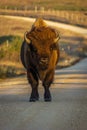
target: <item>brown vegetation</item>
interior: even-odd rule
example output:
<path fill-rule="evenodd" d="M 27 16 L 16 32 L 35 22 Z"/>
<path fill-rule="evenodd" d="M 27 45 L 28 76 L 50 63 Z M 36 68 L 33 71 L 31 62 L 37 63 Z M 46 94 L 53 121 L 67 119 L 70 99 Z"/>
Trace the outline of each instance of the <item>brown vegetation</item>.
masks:
<path fill-rule="evenodd" d="M 80 34 L 74 33 L 73 32 L 58 28 L 58 29 L 60 33 L 61 38 L 59 42 L 60 50 L 61 54 L 60 52 L 60 60 L 59 64 L 57 68 L 66 67 L 71 65 L 76 62 L 82 58 L 85 58 L 83 57 L 87 56 L 87 39 L 86 39 L 82 36 Z M 12 41 L 10 38 L 11 35 L 13 39 L 14 37 L 20 37 L 22 42 L 24 36 L 24 32 L 27 30 L 31 30 L 30 29 L 32 25 L 33 24 L 27 21 L 22 21 L 15 19 L 14 20 L 9 18 L 5 18 L 0 16 L 0 50 L 2 46 L 2 48 L 5 48 L 4 46 L 6 46 L 6 50 L 7 52 L 8 50 L 8 44 L 13 44 L 15 40 Z M 15 68 L 20 68 L 22 69 L 21 63 L 14 58 L 14 56 L 17 58 L 21 57 L 19 56 L 19 52 L 17 50 L 14 54 L 13 52 L 14 55 L 10 54 L 11 57 L 10 60 L 6 59 L 6 52 L 3 59 L 1 61 L 1 57 L 0 60 L 0 66 L 2 66 L 6 67 L 6 65 L 11 67 L 12 65 L 12 71 L 14 67 Z M 23 71 L 20 71 L 20 73 L 24 73 L 24 69 Z M 7 67 L 8 69 L 10 68 L 8 67 Z M 15 71 L 13 72 L 18 72 L 16 71 Z M 1 52 L 0 54 L 2 54 Z M 16 60 L 16 64 L 15 62 Z M 20 50 L 20 47 L 19 48 Z M 19 66 L 21 67 L 18 67 Z"/>
<path fill-rule="evenodd" d="M 23 0 L 25 1 L 17 0 L 18 1 L 13 0 L 9 1 L 10 0 L 2 0 L 4 1 L 0 0 L 0 8 L 4 8 L 4 7 L 12 9 L 18 8 L 19 9 L 26 9 L 24 8 L 30 9 L 34 9 L 36 5 L 39 9 L 41 7 L 45 7 L 47 9 L 63 10 L 84 10 L 82 11 L 87 10 L 87 1 L 85 0 L 84 1 L 80 0 L 71 0 L 73 1 L 69 0 Z"/>

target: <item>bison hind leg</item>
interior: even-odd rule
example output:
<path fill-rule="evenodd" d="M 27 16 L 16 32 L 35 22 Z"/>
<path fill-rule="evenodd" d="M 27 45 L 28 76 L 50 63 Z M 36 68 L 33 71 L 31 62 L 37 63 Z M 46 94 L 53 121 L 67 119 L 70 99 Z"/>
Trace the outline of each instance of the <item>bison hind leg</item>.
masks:
<path fill-rule="evenodd" d="M 44 90 L 45 90 L 44 95 L 44 101 L 49 102 L 52 100 L 52 99 L 50 91 L 50 87 L 53 81 L 54 77 L 54 70 L 50 70 L 47 74 L 43 82 Z"/>
<path fill-rule="evenodd" d="M 44 101 L 46 102 L 50 102 L 52 100 L 51 96 L 50 91 L 49 91 L 45 93 L 44 96 Z"/>
<path fill-rule="evenodd" d="M 39 95 L 37 91 L 38 90 L 32 90 L 32 92 L 29 100 L 30 102 L 34 102 L 39 100 Z"/>
<path fill-rule="evenodd" d="M 38 77 L 36 73 L 33 69 L 28 70 L 30 71 L 27 70 L 27 77 L 29 82 L 31 86 L 32 92 L 31 90 L 31 95 L 29 100 L 30 102 L 34 102 L 38 100 L 39 100 L 38 86 Z"/>
<path fill-rule="evenodd" d="M 39 99 L 38 86 L 38 82 L 34 84 L 35 81 L 31 84 L 32 90 L 30 98 L 30 100 L 28 101 L 33 102 L 40 100 Z"/>
<path fill-rule="evenodd" d="M 45 92 L 44 93 L 44 101 L 49 102 L 52 100 L 51 94 L 49 88 L 49 86 L 48 85 L 44 85 Z"/>

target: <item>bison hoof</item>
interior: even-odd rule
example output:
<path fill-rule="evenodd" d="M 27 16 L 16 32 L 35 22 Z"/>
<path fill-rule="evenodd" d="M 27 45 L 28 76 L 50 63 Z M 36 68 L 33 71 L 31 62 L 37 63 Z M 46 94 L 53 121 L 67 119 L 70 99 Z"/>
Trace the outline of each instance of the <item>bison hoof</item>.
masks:
<path fill-rule="evenodd" d="M 52 100 L 50 92 L 49 93 L 45 93 L 44 96 L 44 101 L 46 102 L 50 102 Z"/>
<path fill-rule="evenodd" d="M 30 101 L 31 102 L 35 102 L 36 100 L 36 98 L 30 98 L 29 102 Z"/>
<path fill-rule="evenodd" d="M 30 100 L 30 102 L 34 102 L 39 100 L 39 98 L 30 98 L 29 102 Z"/>
<path fill-rule="evenodd" d="M 45 103 L 46 102 L 49 102 L 53 100 L 50 98 L 44 98 Z"/>
<path fill-rule="evenodd" d="M 39 96 L 33 97 L 31 96 L 29 101 L 32 102 L 38 101 L 39 100 Z"/>

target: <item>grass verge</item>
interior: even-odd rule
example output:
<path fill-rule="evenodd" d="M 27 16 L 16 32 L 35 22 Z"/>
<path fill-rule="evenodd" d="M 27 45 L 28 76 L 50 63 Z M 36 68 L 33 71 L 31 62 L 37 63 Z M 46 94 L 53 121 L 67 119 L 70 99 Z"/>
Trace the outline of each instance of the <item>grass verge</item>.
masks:
<path fill-rule="evenodd" d="M 24 70 L 20 60 L 20 50 L 23 39 L 23 36 L 25 31 L 30 29 L 32 25 L 32 23 L 30 23 L 27 21 L 14 20 L 12 19 L 1 17 L 1 21 L 0 40 L 0 78 L 12 77 L 22 75 L 20 74 L 25 74 L 25 70 Z M 58 64 L 57 69 L 67 67 L 72 65 L 76 63 L 83 58 L 87 57 L 87 39 L 86 39 L 82 36 L 78 34 L 74 33 L 73 32 L 58 28 L 59 32 L 60 32 L 61 38 L 59 42 L 60 52 L 60 59 Z"/>

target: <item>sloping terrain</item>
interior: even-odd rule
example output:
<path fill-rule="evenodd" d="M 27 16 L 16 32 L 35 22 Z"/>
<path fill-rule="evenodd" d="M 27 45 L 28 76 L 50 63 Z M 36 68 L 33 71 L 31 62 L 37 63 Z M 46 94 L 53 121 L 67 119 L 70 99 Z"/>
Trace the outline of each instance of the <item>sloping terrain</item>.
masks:
<path fill-rule="evenodd" d="M 82 11 L 87 10 L 87 0 L 84 0 L 84 2 L 81 0 L 76 0 L 78 1 L 72 0 L 73 1 L 67 0 L 60 0 L 62 1 L 58 0 L 23 0 L 25 1 L 17 0 L 18 1 L 13 0 L 9 1 L 10 0 L 2 0 L 4 1 L 0 0 L 0 8 L 5 8 L 16 9 L 14 8 L 22 9 L 26 9 L 24 8 L 29 9 L 34 9 L 36 5 L 38 8 L 45 7 L 45 9 L 49 9 L 62 10 L 78 10 Z"/>
<path fill-rule="evenodd" d="M 40 100 L 36 102 L 32 103 L 28 102 L 29 101 L 29 97 L 31 92 L 30 85 L 28 85 L 28 82 L 25 76 L 17 78 L 9 79 L 7 79 L 0 83 L 0 130 L 59 130 L 86 130 L 87 128 L 87 59 L 85 59 L 80 62 L 74 66 L 69 68 L 56 71 L 55 78 L 54 82 L 51 87 L 52 98 L 53 98 L 52 102 L 44 102 L 43 99 L 43 92 L 44 94 L 43 88 L 41 82 L 39 85 Z"/>

